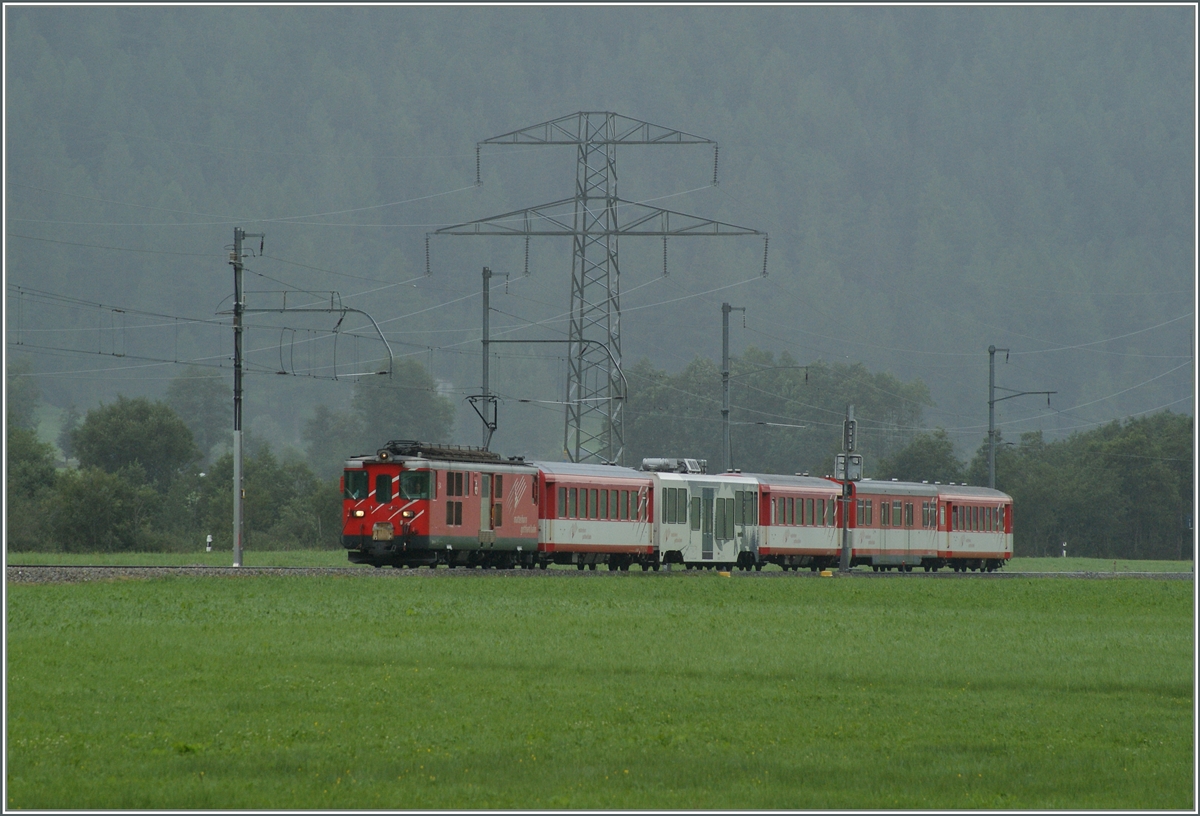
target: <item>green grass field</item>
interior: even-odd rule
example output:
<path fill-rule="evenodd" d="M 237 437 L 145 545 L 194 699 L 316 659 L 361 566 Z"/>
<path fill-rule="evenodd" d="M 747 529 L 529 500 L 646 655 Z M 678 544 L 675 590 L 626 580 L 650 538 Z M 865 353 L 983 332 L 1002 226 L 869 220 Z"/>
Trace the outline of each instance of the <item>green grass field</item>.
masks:
<path fill-rule="evenodd" d="M 7 562 L 14 565 L 40 564 L 51 565 L 126 565 L 177 566 L 185 565 L 228 566 L 232 565 L 232 553 L 223 551 L 209 553 L 200 551 L 193 553 L 8 553 Z M 1194 563 L 1190 561 L 1113 560 L 1071 557 L 1067 558 L 1014 558 L 1003 568 L 1009 572 L 1194 572 Z M 347 557 L 345 550 L 244 551 L 243 565 L 250 566 L 350 567 Z M 775 571 L 778 567 L 769 564 L 765 569 Z M 857 567 L 862 571 L 869 571 L 869 567 Z"/>
<path fill-rule="evenodd" d="M 199 578 L 8 586 L 7 809 L 430 809 L 893 809 L 1193 809 L 1193 582 L 1141 580 L 742 580 L 706 574 L 587 576 L 553 579 L 491 574 L 459 577 L 372 572 L 362 576 Z"/>

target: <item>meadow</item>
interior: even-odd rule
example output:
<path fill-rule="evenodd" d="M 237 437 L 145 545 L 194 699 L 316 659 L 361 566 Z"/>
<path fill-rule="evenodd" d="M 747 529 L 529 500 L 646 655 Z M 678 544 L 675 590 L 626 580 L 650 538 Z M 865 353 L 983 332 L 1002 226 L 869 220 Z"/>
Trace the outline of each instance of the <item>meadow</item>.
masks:
<path fill-rule="evenodd" d="M 563 809 L 1194 809 L 1193 582 L 1172 580 L 750 580 L 707 573 L 584 575 L 559 578 L 371 570 L 362 575 L 197 577 L 59 584 L 10 584 L 7 588 L 7 809 Z"/>

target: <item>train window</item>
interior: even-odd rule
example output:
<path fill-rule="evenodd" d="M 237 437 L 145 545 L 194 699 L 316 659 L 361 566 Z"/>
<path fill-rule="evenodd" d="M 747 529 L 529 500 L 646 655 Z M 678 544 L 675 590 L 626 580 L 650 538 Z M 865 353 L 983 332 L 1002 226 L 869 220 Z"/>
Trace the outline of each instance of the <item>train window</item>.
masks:
<path fill-rule="evenodd" d="M 701 506 L 701 498 L 693 495 L 690 505 L 690 529 L 694 531 L 700 530 Z"/>
<path fill-rule="evenodd" d="M 677 507 L 677 523 L 683 524 L 687 524 L 688 500 L 688 491 L 685 489 L 679 489 L 677 497 L 678 506 Z"/>
<path fill-rule="evenodd" d="M 447 509 L 447 518 L 446 522 L 448 526 L 462 526 L 462 512 L 463 502 L 459 501 L 448 501 L 446 505 Z"/>
<path fill-rule="evenodd" d="M 460 527 L 463 523 L 462 518 L 463 502 L 459 501 L 454 503 L 454 524 Z"/>
<path fill-rule="evenodd" d="M 945 512 L 945 506 L 943 505 L 939 507 L 939 526 L 944 527 L 946 523 Z"/>
<path fill-rule="evenodd" d="M 578 518 L 577 507 L 577 488 L 573 487 L 569 489 L 568 508 L 568 517 L 573 518 Z"/>
<path fill-rule="evenodd" d="M 785 499 L 780 499 L 781 507 L 782 511 L 781 516 L 780 523 L 790 525 L 795 524 L 795 508 L 796 500 L 790 497 Z"/>
<path fill-rule="evenodd" d="M 609 502 L 608 501 L 608 489 L 599 490 L 599 494 L 598 496 L 600 503 L 598 511 L 598 518 L 603 519 L 608 519 Z"/>
<path fill-rule="evenodd" d="M 629 491 L 624 490 L 620 491 L 618 502 L 619 504 L 619 513 L 620 519 L 625 520 L 629 519 Z"/>
<path fill-rule="evenodd" d="M 663 496 L 662 523 L 674 523 L 676 512 L 675 495 L 676 488 L 665 488 Z"/>
<path fill-rule="evenodd" d="M 800 524 L 814 524 L 814 508 L 815 500 L 810 498 L 811 499 L 804 500 L 804 510 L 801 515 Z"/>
<path fill-rule="evenodd" d="M 751 519 L 750 523 L 754 525 L 758 525 L 758 494 L 753 491 L 749 493 L 751 501 L 750 505 L 751 513 Z"/>
<path fill-rule="evenodd" d="M 499 499 L 503 499 L 503 478 L 502 474 L 496 474 L 494 477 L 494 498 Z"/>
<path fill-rule="evenodd" d="M 589 492 L 589 518 L 598 518 L 598 493 L 597 489 L 591 489 Z"/>
<path fill-rule="evenodd" d="M 717 498 L 716 503 L 715 537 L 719 540 L 731 540 L 734 536 L 735 510 L 735 501 L 731 498 Z"/>
<path fill-rule="evenodd" d="M 532 501 L 534 505 L 537 505 L 539 500 L 539 481 L 536 475 L 532 479 Z"/>
<path fill-rule="evenodd" d="M 892 507 L 893 525 L 897 527 L 902 526 L 902 501 L 892 501 Z"/>
<path fill-rule="evenodd" d="M 873 500 L 867 499 L 865 502 L 866 517 L 865 522 L 867 526 L 871 526 L 873 522 Z"/>
<path fill-rule="evenodd" d="M 735 523 L 740 524 L 745 524 L 747 512 L 746 505 L 746 491 L 735 491 Z"/>
<path fill-rule="evenodd" d="M 480 492 L 479 490 L 479 495 L 483 497 L 489 497 L 491 493 L 491 474 L 482 474 L 482 484 Z"/>
<path fill-rule="evenodd" d="M 881 512 L 880 527 L 887 527 L 891 526 L 891 506 L 889 502 L 885 501 L 881 501 Z"/>
<path fill-rule="evenodd" d="M 364 470 L 346 470 L 344 474 L 344 499 L 359 500 L 366 498 L 369 490 L 369 478 L 368 473 Z"/>
<path fill-rule="evenodd" d="M 431 475 L 428 471 L 406 472 L 401 475 L 400 484 L 400 494 L 403 499 L 430 499 L 430 489 Z"/>
<path fill-rule="evenodd" d="M 502 526 L 502 518 L 503 502 L 498 502 L 492 505 L 492 516 L 493 528 Z"/>
<path fill-rule="evenodd" d="M 558 487 L 558 505 L 557 514 L 559 518 L 567 518 L 567 489 L 564 487 Z"/>
<path fill-rule="evenodd" d="M 826 499 L 817 499 L 817 514 L 813 519 L 813 523 L 818 526 L 824 526 L 825 522 L 826 504 Z"/>
<path fill-rule="evenodd" d="M 378 474 L 375 480 L 375 498 L 377 503 L 383 504 L 391 501 L 391 495 L 392 477 L 387 474 Z"/>

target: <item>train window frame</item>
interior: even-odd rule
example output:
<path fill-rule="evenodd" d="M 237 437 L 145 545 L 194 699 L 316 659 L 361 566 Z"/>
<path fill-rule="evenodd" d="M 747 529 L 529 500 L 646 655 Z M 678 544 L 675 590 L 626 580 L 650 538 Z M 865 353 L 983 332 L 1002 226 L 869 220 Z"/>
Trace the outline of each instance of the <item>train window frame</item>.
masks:
<path fill-rule="evenodd" d="M 814 516 L 815 508 L 815 501 L 812 497 L 805 500 L 805 512 L 802 516 L 801 525 L 815 525 L 815 520 Z"/>
<path fill-rule="evenodd" d="M 382 473 L 375 476 L 375 489 L 373 492 L 374 497 L 377 504 L 388 504 L 392 499 L 392 478 L 391 474 Z"/>
<path fill-rule="evenodd" d="M 598 492 L 598 488 L 593 488 L 589 490 L 589 519 L 599 519 Z"/>
<path fill-rule="evenodd" d="M 567 518 L 567 488 L 564 486 L 559 486 L 557 493 L 558 500 L 557 515 L 558 518 Z"/>
<path fill-rule="evenodd" d="M 578 511 L 578 488 L 574 487 L 570 487 L 568 490 L 568 518 L 578 518 L 577 509 Z"/>
<path fill-rule="evenodd" d="M 914 520 L 915 516 L 914 509 L 914 502 L 904 502 L 904 511 L 905 527 L 910 528 L 914 527 Z"/>
<path fill-rule="evenodd" d="M 432 498 L 432 492 L 430 488 L 432 474 L 426 470 L 421 471 L 405 471 L 401 473 L 399 480 L 399 497 L 406 500 L 423 500 Z"/>
<path fill-rule="evenodd" d="M 365 469 L 344 470 L 343 491 L 343 498 L 347 500 L 360 501 L 367 498 L 370 490 L 370 478 L 368 473 Z"/>
<path fill-rule="evenodd" d="M 881 509 L 880 518 L 880 526 L 884 528 L 891 527 L 891 505 L 889 501 L 885 500 L 881 500 L 880 509 Z"/>
<path fill-rule="evenodd" d="M 606 521 L 609 517 L 608 513 L 609 497 L 607 489 L 600 489 L 598 495 L 600 503 L 598 510 L 598 518 Z"/>

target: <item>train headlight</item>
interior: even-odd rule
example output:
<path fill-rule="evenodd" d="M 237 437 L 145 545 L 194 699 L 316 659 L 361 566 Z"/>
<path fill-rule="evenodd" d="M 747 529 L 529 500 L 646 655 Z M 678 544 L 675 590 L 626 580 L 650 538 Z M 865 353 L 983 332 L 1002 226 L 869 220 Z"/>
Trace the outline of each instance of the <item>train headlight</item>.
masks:
<path fill-rule="evenodd" d="M 359 510 L 355 510 L 353 514 L 355 518 L 363 518 L 365 515 L 365 511 L 360 509 Z"/>
<path fill-rule="evenodd" d="M 406 519 L 410 519 L 414 517 L 415 513 L 410 510 L 404 510 L 401 514 L 402 518 Z"/>

